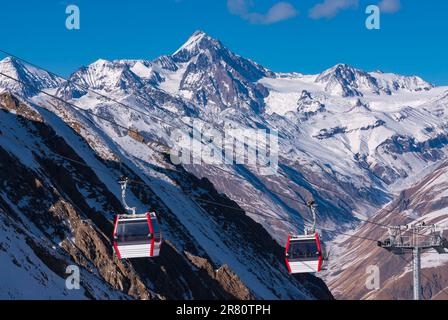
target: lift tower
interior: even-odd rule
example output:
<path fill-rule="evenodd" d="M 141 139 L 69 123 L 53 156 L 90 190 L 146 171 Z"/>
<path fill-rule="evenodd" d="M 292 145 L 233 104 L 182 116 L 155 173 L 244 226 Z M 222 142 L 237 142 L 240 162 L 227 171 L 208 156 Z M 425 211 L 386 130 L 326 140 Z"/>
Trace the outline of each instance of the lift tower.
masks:
<path fill-rule="evenodd" d="M 378 241 L 378 246 L 379 246 L 395 254 L 401 255 L 411 251 L 413 255 L 413 282 L 414 300 L 421 300 L 421 253 L 432 249 L 441 254 L 448 254 L 448 241 L 443 236 L 443 231 L 437 231 L 436 225 L 426 225 L 422 223 L 409 226 L 398 226 L 388 227 L 389 237 L 382 241 Z"/>

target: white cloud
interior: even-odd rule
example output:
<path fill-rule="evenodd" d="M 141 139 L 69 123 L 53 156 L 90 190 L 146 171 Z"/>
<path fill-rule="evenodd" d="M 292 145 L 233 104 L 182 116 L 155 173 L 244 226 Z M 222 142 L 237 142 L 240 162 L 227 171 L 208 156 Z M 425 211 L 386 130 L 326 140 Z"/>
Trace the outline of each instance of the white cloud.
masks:
<path fill-rule="evenodd" d="M 294 17 L 298 15 L 297 11 L 291 3 L 285 2 L 279 2 L 275 4 L 264 14 L 250 11 L 253 5 L 253 0 L 228 0 L 227 5 L 229 12 L 235 15 L 237 15 L 253 24 L 271 24 L 282 21 L 287 20 Z"/>
<path fill-rule="evenodd" d="M 325 18 L 331 18 L 337 15 L 339 11 L 359 6 L 358 0 L 324 0 L 324 2 L 318 4 L 313 7 L 309 12 L 309 16 L 314 19 Z"/>
<path fill-rule="evenodd" d="M 270 8 L 267 13 L 264 17 L 264 23 L 268 24 L 277 22 L 289 19 L 295 17 L 298 13 L 294 7 L 289 3 L 285 2 L 279 2 Z"/>
<path fill-rule="evenodd" d="M 249 8 L 253 5 L 253 1 L 251 0 L 227 0 L 227 5 L 229 12 L 235 15 L 244 15 L 248 13 L 249 12 Z"/>
<path fill-rule="evenodd" d="M 394 13 L 397 12 L 401 9 L 401 5 L 400 0 L 382 0 L 379 4 L 379 6 L 382 12 L 390 13 Z"/>

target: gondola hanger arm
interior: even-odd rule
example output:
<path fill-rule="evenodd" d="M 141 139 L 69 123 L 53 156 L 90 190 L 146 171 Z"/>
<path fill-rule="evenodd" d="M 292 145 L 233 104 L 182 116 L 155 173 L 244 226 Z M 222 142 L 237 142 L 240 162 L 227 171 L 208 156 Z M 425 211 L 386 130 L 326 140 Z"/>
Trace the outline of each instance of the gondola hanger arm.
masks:
<path fill-rule="evenodd" d="M 121 189 L 122 201 L 124 207 L 127 211 L 131 212 L 132 215 L 136 215 L 136 207 L 129 207 L 126 201 L 126 197 L 127 185 L 129 181 L 130 180 L 126 177 L 124 177 L 124 178 L 120 180 Z"/>

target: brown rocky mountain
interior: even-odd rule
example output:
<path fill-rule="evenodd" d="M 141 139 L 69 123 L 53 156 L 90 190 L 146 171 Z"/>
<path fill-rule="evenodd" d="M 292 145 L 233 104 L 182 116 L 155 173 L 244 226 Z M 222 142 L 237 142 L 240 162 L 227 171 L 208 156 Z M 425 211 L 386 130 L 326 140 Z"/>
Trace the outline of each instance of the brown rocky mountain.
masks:
<path fill-rule="evenodd" d="M 339 242 L 333 249 L 337 258 L 333 261 L 325 279 L 337 299 L 412 299 L 413 295 L 412 260 L 412 255 L 408 254 L 397 256 L 377 246 L 374 241 L 352 237 L 346 240 L 341 237 Z M 369 220 L 379 224 L 390 225 L 405 225 L 418 222 L 424 222 L 428 225 L 436 224 L 443 229 L 448 229 L 448 217 L 446 213 L 448 205 L 448 163 L 444 162 L 432 172 L 421 178 L 411 187 L 404 190 L 389 204 L 373 216 Z M 422 294 L 424 299 L 448 299 L 448 254 L 440 255 L 433 250 L 422 255 Z M 366 223 L 354 232 L 354 236 L 382 240 L 388 236 L 386 228 L 370 223 Z M 370 275 L 365 269 L 369 266 L 378 266 L 380 273 L 380 288 L 376 290 L 369 290 L 364 283 Z"/>
<path fill-rule="evenodd" d="M 287 234 L 303 232 L 309 212 L 304 201 L 314 199 L 319 205 L 318 227 L 322 232 L 322 238 L 334 247 L 327 280 L 339 298 L 407 297 L 406 272 L 399 278 L 395 277 L 406 263 L 375 247 L 375 241 L 385 235 L 385 231 L 371 224 L 361 225 L 358 216 L 386 223 L 409 223 L 422 216 L 429 220 L 444 219 L 444 181 L 430 187 L 418 183 L 437 177 L 448 158 L 447 87 L 434 86 L 418 77 L 379 72 L 368 72 L 341 63 L 316 75 L 294 73 L 276 73 L 227 49 L 220 41 L 198 30 L 175 53 L 152 60 L 98 60 L 76 71 L 67 80 L 13 57 L 0 60 L 0 91 L 2 98 L 0 149 L 3 153 L 1 178 L 5 187 L 1 194 L 4 216 L 14 217 L 4 229 L 0 256 L 11 276 L 2 288 L 10 298 L 32 293 L 38 296 L 102 297 L 217 298 L 307 299 L 331 297 L 324 283 L 312 275 L 292 277 L 285 272 L 282 250 Z M 227 129 L 258 130 L 278 134 L 278 166 L 272 175 L 263 175 L 253 164 L 185 164 L 176 167 L 169 159 L 167 145 L 173 146 L 172 134 L 179 130 L 189 135 L 199 131 L 192 121 L 224 135 Z M 114 215 L 122 212 L 118 180 L 123 174 L 140 183 L 130 186 L 128 202 L 140 212 L 154 210 L 159 214 L 166 242 L 159 260 L 137 261 L 124 265 L 113 259 L 109 236 Z M 53 253 L 83 267 L 83 274 L 90 279 L 83 287 L 89 294 L 62 291 L 63 277 L 47 267 L 61 264 L 43 264 L 35 252 L 47 252 L 27 244 L 26 238 L 17 238 L 15 229 L 51 250 L 43 255 L 48 262 Z M 368 292 L 363 289 L 366 264 L 381 263 L 383 290 Z M 354 237 L 343 239 L 333 237 L 354 228 L 357 234 L 371 234 L 373 241 L 364 242 Z M 428 298 L 443 296 L 444 281 L 434 277 Z M 433 268 L 439 270 L 443 263 L 430 256 L 425 272 Z M 224 149 L 219 139 L 213 141 L 215 155 L 221 154 Z M 211 144 L 205 134 L 196 140 L 202 148 Z M 34 284 L 31 290 L 14 280 L 23 278 Z M 34 257 L 34 268 L 27 264 L 26 256 Z M 215 202 L 200 202 L 197 197 Z M 35 270 L 31 277 L 25 270 Z M 118 265 L 121 276 L 117 279 Z"/>
<path fill-rule="evenodd" d="M 58 117 L 54 112 L 24 103 L 8 92 L 0 96 L 0 183 L 2 187 L 0 195 L 0 259 L 3 271 L 10 276 L 9 280 L 0 284 L 2 298 L 13 299 L 28 298 L 151 299 L 250 299 L 266 297 L 291 299 L 304 298 L 319 298 L 330 299 L 331 295 L 322 281 L 312 276 L 290 277 L 282 263 L 282 249 L 259 224 L 237 210 L 213 206 L 195 207 L 190 216 L 215 227 L 215 231 L 209 230 L 209 234 L 226 245 L 225 257 L 218 261 L 219 252 L 214 252 L 213 259 L 201 243 L 201 236 L 191 234 L 189 227 L 151 190 L 154 184 L 170 193 L 167 181 L 172 181 L 177 187 L 177 192 L 193 205 L 188 198 L 190 194 L 201 191 L 203 198 L 237 206 L 224 195 L 217 193 L 212 184 L 205 179 L 201 180 L 186 172 L 172 171 L 164 153 L 157 153 L 160 163 L 157 172 L 161 181 L 132 186 L 132 195 L 145 207 L 158 211 L 166 240 L 158 258 L 121 262 L 114 256 L 111 241 L 113 215 L 124 211 L 119 199 L 117 179 L 123 174 L 140 180 L 134 169 L 116 161 L 117 157 L 101 140 L 93 140 L 91 135 L 86 139 L 81 134 L 88 128 L 67 112 Z M 65 288 L 66 268 L 70 264 L 81 268 L 81 290 L 70 291 Z M 242 271 L 234 272 L 231 260 L 244 261 L 249 268 L 253 268 L 256 279 Z M 103 152 L 97 154 L 92 145 Z M 89 165 L 90 160 L 95 162 L 95 168 Z"/>

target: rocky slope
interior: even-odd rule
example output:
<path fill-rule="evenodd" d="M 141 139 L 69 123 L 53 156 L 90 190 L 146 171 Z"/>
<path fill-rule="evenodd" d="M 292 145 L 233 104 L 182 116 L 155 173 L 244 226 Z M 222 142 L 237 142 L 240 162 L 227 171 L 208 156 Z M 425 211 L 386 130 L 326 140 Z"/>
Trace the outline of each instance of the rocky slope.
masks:
<path fill-rule="evenodd" d="M 123 263 L 114 257 L 111 241 L 113 215 L 124 211 L 118 199 L 119 193 L 116 181 L 122 173 L 139 180 L 138 173 L 124 163 L 116 163 L 117 155 L 99 140 L 95 140 L 95 147 L 104 151 L 98 154 L 79 133 L 85 130 L 92 134 L 96 131 L 83 122 L 72 122 L 68 125 L 54 113 L 42 108 L 25 104 L 13 95 L 7 93 L 0 95 L 0 158 L 2 190 L 0 200 L 2 227 L 0 258 L 4 267 L 2 273 L 9 279 L 1 284 L 2 298 L 11 299 L 31 298 L 36 299 L 58 298 L 71 299 L 180 299 L 331 298 L 322 281 L 310 276 L 293 278 L 287 275 L 281 263 L 282 250 L 261 226 L 240 212 L 212 206 L 201 207 L 188 196 L 199 191 L 205 199 L 227 203 L 231 200 L 219 194 L 207 180 L 200 180 L 190 174 L 173 174 L 168 163 L 163 163 L 163 153 L 159 154 L 161 164 L 153 169 L 158 173 L 145 187 L 133 186 L 133 201 L 141 209 L 150 208 L 159 212 L 166 241 L 163 246 L 161 256 L 153 260 L 146 259 Z M 72 265 L 81 267 L 81 290 L 70 291 L 65 287 L 66 267 Z M 174 213 L 152 189 L 162 189 L 178 203 L 183 203 L 183 208 Z M 190 226 L 196 220 L 195 227 L 202 230 L 196 230 Z"/>
<path fill-rule="evenodd" d="M 381 248 L 375 246 L 375 242 L 357 238 L 345 239 L 341 237 L 333 249 L 337 253 L 325 278 L 336 298 L 343 299 L 412 299 L 413 295 L 412 260 L 412 255 L 396 256 Z M 424 222 L 428 225 L 437 224 L 442 231 L 448 229 L 448 216 L 446 212 L 448 205 L 447 193 L 448 189 L 447 179 L 448 163 L 445 162 L 436 168 L 429 174 L 420 178 L 413 186 L 402 191 L 396 199 L 369 219 L 383 225 L 406 225 Z M 423 299 L 448 299 L 448 255 L 439 255 L 433 249 L 422 255 L 422 291 Z M 387 237 L 387 230 L 380 226 L 367 223 L 354 232 L 355 236 L 381 240 Z M 369 275 L 366 271 L 367 266 L 378 266 L 380 274 L 380 286 L 378 290 L 370 290 L 366 287 L 365 283 Z M 448 237 L 448 232 L 444 231 L 444 236 Z"/>
<path fill-rule="evenodd" d="M 184 254 L 186 239 L 194 239 L 195 255 L 207 259 L 214 268 L 227 264 L 255 297 L 288 298 L 309 296 L 310 285 L 300 288 L 279 270 L 283 268 L 280 247 L 284 245 L 287 233 L 301 232 L 309 213 L 303 201 L 313 198 L 320 204 L 319 225 L 341 232 L 358 225 L 357 215 L 369 216 L 393 199 L 402 190 L 416 182 L 421 171 L 428 173 L 447 159 L 447 87 L 435 87 L 418 77 L 379 72 L 366 72 L 341 63 L 315 76 L 296 73 L 276 73 L 230 51 L 219 41 L 198 30 L 175 53 L 152 60 L 99 60 L 75 72 L 67 81 L 7 57 L 0 65 L 0 72 L 21 80 L 20 84 L 0 75 L 0 92 L 10 92 L 35 111 L 26 111 L 32 118 L 40 116 L 85 162 L 88 167 L 105 166 L 107 170 L 92 169 L 109 191 L 118 198 L 116 181 L 125 166 L 127 174 L 143 181 L 158 199 L 153 204 L 168 212 L 177 227 L 183 226 L 186 235 L 166 230 L 174 248 L 191 264 L 202 263 L 200 259 L 194 263 Z M 205 128 L 224 134 L 227 129 L 264 129 L 278 132 L 279 152 L 276 174 L 267 175 L 251 164 L 209 165 L 203 162 L 175 167 L 168 159 L 166 145 L 173 146 L 172 134 L 178 129 L 194 137 L 192 119 Z M 215 200 L 228 202 L 247 211 L 244 221 L 232 220 L 236 227 L 228 227 L 215 212 L 218 208 L 200 208 L 192 199 L 192 194 L 201 196 L 205 180 L 208 193 L 214 194 Z M 261 225 L 268 232 L 262 237 L 276 241 L 267 243 L 271 256 L 264 254 L 255 241 L 249 240 L 248 250 L 242 250 L 239 243 L 247 238 L 245 224 L 250 222 L 255 231 Z M 210 144 L 206 137 L 196 138 L 200 146 L 213 146 L 215 154 L 222 154 L 223 146 L 218 143 Z M 147 205 L 137 196 L 131 201 L 141 210 L 146 210 Z M 39 93 L 39 88 L 56 95 L 69 103 Z M 232 229 L 231 235 L 222 232 L 222 227 Z M 107 209 L 106 220 L 111 221 L 112 213 Z M 323 232 L 326 239 L 332 238 L 335 234 Z M 273 266 L 271 261 L 278 261 L 279 266 Z M 22 142 L 27 136 L 17 136 Z M 252 260 L 253 251 L 258 252 Z"/>

